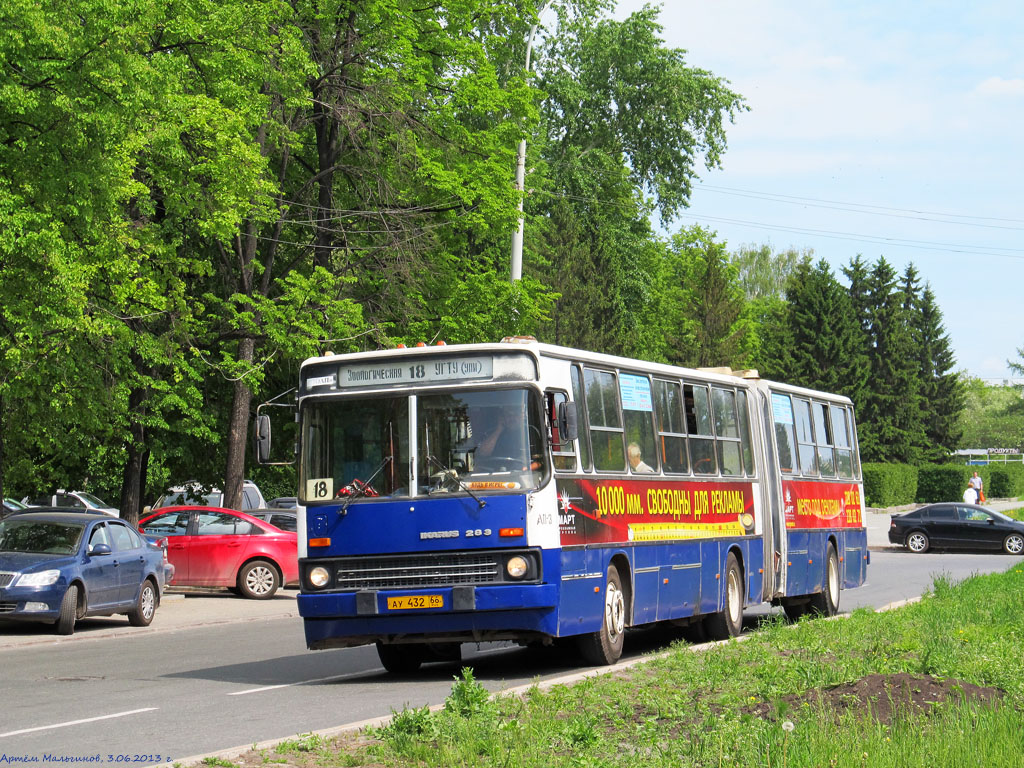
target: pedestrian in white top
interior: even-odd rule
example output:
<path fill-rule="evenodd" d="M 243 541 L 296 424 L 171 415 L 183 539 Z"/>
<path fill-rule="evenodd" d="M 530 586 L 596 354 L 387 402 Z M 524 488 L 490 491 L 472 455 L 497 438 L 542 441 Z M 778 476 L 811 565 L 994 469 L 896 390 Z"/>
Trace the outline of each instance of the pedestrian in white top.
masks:
<path fill-rule="evenodd" d="M 977 493 L 973 487 L 968 486 L 963 495 L 963 499 L 965 503 L 972 504 L 977 504 Z"/>

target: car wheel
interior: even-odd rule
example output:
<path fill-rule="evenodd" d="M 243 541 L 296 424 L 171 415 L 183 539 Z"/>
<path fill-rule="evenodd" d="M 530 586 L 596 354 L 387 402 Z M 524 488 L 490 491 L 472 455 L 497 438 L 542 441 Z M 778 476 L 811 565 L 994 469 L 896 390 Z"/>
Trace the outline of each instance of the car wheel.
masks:
<path fill-rule="evenodd" d="M 725 577 L 725 604 L 722 611 L 709 615 L 705 620 L 706 629 L 710 637 L 715 640 L 722 640 L 738 636 L 742 630 L 743 600 L 743 576 L 736 557 L 734 553 L 730 552 L 726 560 Z"/>
<path fill-rule="evenodd" d="M 142 627 L 149 626 L 153 620 L 158 603 L 157 593 L 152 581 L 148 579 L 141 586 L 139 595 L 135 607 L 127 613 L 130 626 Z"/>
<path fill-rule="evenodd" d="M 69 635 L 73 634 L 77 618 L 78 604 L 78 586 L 73 584 L 67 589 L 61 603 L 59 615 L 56 625 L 56 633 L 59 635 Z"/>
<path fill-rule="evenodd" d="M 271 562 L 264 560 L 256 560 L 246 564 L 240 571 L 237 580 L 237 586 L 243 596 L 252 599 L 268 599 L 274 595 L 280 586 L 280 579 L 277 569 Z"/>
<path fill-rule="evenodd" d="M 1011 533 L 1005 537 L 1003 544 L 1003 549 L 1007 554 L 1016 555 L 1020 555 L 1024 550 L 1024 536 L 1017 533 Z"/>
<path fill-rule="evenodd" d="M 826 562 L 825 581 L 822 591 L 811 596 L 809 604 L 811 611 L 822 616 L 832 616 L 837 613 L 840 597 L 840 582 L 838 557 L 834 546 L 830 543 L 828 547 L 828 553 Z"/>
<path fill-rule="evenodd" d="M 906 546 L 911 551 L 918 554 L 927 552 L 930 546 L 930 542 L 928 537 L 923 531 L 913 531 L 906 537 Z"/>
<path fill-rule="evenodd" d="M 591 664 L 602 665 L 612 664 L 620 658 L 624 642 L 626 607 L 625 594 L 622 589 L 621 578 L 615 565 L 608 567 L 603 614 L 601 627 L 598 631 L 580 636 L 579 647 L 584 658 Z"/>
<path fill-rule="evenodd" d="M 422 663 L 426 654 L 426 645 L 417 643 L 411 644 L 384 644 L 377 640 L 376 645 L 377 652 L 382 665 L 390 673 L 398 675 L 405 675 L 410 674 L 418 670 Z"/>

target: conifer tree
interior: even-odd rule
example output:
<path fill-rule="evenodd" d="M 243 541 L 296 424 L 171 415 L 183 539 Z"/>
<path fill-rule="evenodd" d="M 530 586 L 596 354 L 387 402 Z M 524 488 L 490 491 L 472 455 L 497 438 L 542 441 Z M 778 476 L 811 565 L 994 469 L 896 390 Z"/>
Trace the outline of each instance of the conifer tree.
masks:
<path fill-rule="evenodd" d="M 790 280 L 787 292 L 791 332 L 792 379 L 794 383 L 827 391 L 845 394 L 855 400 L 862 398 L 867 375 L 867 367 L 860 327 L 854 312 L 850 295 L 838 281 L 825 259 L 813 266 L 809 257 L 805 257 L 797 267 Z"/>
<path fill-rule="evenodd" d="M 871 346 L 869 351 L 871 392 L 867 400 L 867 413 L 861 416 L 871 423 L 876 442 L 869 453 L 862 447 L 862 458 L 867 461 L 892 461 L 916 463 L 920 458 L 925 438 L 920 406 L 919 367 L 907 311 L 904 306 L 904 294 L 897 285 L 897 274 L 882 256 L 870 272 L 867 285 L 871 308 Z"/>
<path fill-rule="evenodd" d="M 965 406 L 964 384 L 955 369 L 956 362 L 949 337 L 943 326 L 941 311 L 927 282 L 921 292 L 916 295 L 911 307 L 911 318 L 918 354 L 922 416 L 925 438 L 921 457 L 927 461 L 939 461 L 957 449 L 962 435 L 960 416 Z M 905 278 L 904 291 L 910 286 Z"/>

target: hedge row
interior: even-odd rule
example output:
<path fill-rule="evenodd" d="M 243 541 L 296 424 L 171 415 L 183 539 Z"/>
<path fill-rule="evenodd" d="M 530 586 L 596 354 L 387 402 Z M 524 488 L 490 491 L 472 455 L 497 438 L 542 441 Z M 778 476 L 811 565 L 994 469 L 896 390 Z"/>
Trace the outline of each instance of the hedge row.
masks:
<path fill-rule="evenodd" d="M 862 467 L 863 473 L 865 502 L 868 507 L 888 507 L 914 503 L 917 495 L 918 474 L 916 467 L 905 464 L 875 463 L 864 463 Z"/>
<path fill-rule="evenodd" d="M 918 467 L 904 464 L 864 463 L 863 468 L 865 506 L 876 507 L 900 506 L 908 504 L 960 500 L 971 476 L 976 470 L 982 479 L 984 492 L 987 498 L 1013 498 L 1024 496 L 1024 464 L 996 464 L 972 466 L 960 464 L 931 464 Z"/>

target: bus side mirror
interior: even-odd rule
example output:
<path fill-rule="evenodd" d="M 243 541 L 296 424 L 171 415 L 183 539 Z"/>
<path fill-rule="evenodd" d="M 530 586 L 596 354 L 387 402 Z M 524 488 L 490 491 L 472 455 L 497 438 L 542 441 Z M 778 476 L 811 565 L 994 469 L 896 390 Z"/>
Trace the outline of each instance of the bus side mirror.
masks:
<path fill-rule="evenodd" d="M 570 442 L 578 437 L 578 428 L 576 403 L 572 402 L 563 402 L 558 404 L 557 415 L 559 434 L 561 441 L 566 442 Z"/>
<path fill-rule="evenodd" d="M 271 428 L 270 417 L 265 414 L 257 414 L 255 422 L 255 445 L 257 464 L 264 464 L 269 463 L 271 443 Z"/>

